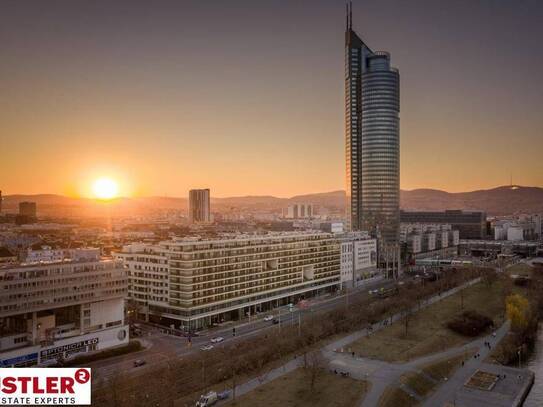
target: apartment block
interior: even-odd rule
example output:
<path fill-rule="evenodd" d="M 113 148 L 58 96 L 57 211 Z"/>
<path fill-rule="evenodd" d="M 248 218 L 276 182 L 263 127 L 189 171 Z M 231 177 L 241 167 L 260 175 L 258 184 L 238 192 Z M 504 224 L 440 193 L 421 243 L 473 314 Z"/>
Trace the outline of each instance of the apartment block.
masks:
<path fill-rule="evenodd" d="M 342 242 L 354 238 L 355 234 L 341 236 L 322 232 L 284 232 L 282 233 L 224 235 L 216 239 L 186 238 L 177 238 L 154 245 L 136 244 L 126 246 L 114 256 L 123 260 L 129 276 L 129 297 L 137 306 L 140 313 L 152 320 L 161 319 L 180 327 L 191 330 L 238 318 L 243 315 L 268 310 L 279 305 L 297 301 L 327 290 L 336 289 L 340 283 Z"/>
<path fill-rule="evenodd" d="M 408 256 L 420 258 L 430 256 L 451 256 L 458 254 L 459 238 L 460 230 L 453 229 L 451 225 L 445 224 L 411 223 L 401 223 L 400 228 L 400 241 L 405 245 Z"/>

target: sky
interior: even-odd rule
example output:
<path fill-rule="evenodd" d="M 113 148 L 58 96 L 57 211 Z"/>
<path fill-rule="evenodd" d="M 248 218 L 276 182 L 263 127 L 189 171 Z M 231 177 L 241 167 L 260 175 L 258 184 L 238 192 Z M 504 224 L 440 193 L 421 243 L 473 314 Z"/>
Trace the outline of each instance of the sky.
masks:
<path fill-rule="evenodd" d="M 117 179 L 122 196 L 154 195 L 186 196 L 190 188 L 210 187 L 213 196 L 269 195 L 284 196 L 344 189 L 344 2 L 340 0 L 178 1 L 49 1 L 5 0 L 0 2 L 0 188 L 4 194 L 27 193 L 53 193 L 88 197 L 94 179 L 105 176 Z M 515 184 L 543 187 L 543 47 L 543 2 L 536 0 L 354 0 L 352 26 L 373 50 L 388 50 L 401 76 L 401 189 L 432 188 L 454 192 L 489 188 L 509 184 L 511 175 Z"/>

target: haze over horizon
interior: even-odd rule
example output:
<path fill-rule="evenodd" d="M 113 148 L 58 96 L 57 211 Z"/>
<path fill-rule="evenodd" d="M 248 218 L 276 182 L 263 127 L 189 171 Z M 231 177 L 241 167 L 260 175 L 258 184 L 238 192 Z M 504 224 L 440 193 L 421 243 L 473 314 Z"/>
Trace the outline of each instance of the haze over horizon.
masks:
<path fill-rule="evenodd" d="M 214 195 L 212 190 L 211 193 L 211 199 L 219 199 L 257 197 L 267 197 L 283 199 L 291 199 L 299 196 L 331 194 L 346 191 L 342 188 L 328 191 L 319 191 L 299 193 L 285 196 L 272 194 L 252 194 L 226 195 L 222 196 Z M 530 188 L 543 189 L 543 187 L 524 185 L 512 184 L 514 185 L 500 185 L 488 188 L 482 188 L 471 190 L 453 192 L 435 188 L 425 188 L 401 189 L 402 192 L 408 192 L 423 191 L 425 190 L 443 192 L 449 194 L 461 194 L 478 192 L 483 191 L 490 191 L 498 189 L 503 189 L 513 187 L 513 189 L 522 188 Z M 93 197 L 79 196 L 74 196 L 52 193 L 38 193 L 34 194 L 18 193 L 7 193 L 2 192 L 3 197 L 24 196 L 38 196 L 49 195 L 75 199 L 84 199 L 97 200 Z M 185 195 L 148 195 L 128 196 L 120 195 L 110 200 L 138 198 L 160 198 L 183 199 L 188 199 L 188 193 Z"/>
<path fill-rule="evenodd" d="M 93 180 L 104 175 L 117 180 L 120 196 L 187 196 L 189 188 L 210 187 L 213 196 L 271 195 L 281 197 L 344 189 L 344 137 L 343 68 L 344 3 L 331 1 L 267 2 L 232 1 L 228 3 L 163 1 L 158 4 L 134 1 L 75 3 L 61 0 L 44 3 L 27 1 L 5 2 L 0 6 L 0 37 L 3 41 L 0 75 L 5 78 L 0 95 L 0 131 L 3 156 L 0 162 L 0 189 L 6 194 L 52 193 L 70 196 L 89 196 Z M 543 119 L 538 111 L 543 102 L 543 59 L 537 39 L 543 37 L 543 3 L 535 1 L 514 2 L 460 1 L 443 3 L 427 0 L 409 1 L 354 1 L 354 27 L 370 46 L 392 52 L 392 64 L 401 71 L 401 188 L 407 190 L 427 188 L 458 192 L 486 189 L 508 184 L 512 173 L 514 184 L 543 187 Z"/>

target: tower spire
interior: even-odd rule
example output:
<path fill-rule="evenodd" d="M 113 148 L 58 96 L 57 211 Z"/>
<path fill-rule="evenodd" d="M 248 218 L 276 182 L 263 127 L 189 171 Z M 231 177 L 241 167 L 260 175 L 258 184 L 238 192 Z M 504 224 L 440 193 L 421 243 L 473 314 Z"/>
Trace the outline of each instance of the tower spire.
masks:
<path fill-rule="evenodd" d="M 352 0 L 350 0 L 349 3 L 350 4 L 349 11 L 349 30 L 352 30 Z"/>
<path fill-rule="evenodd" d="M 346 15 L 345 13 L 346 19 L 346 32 L 350 31 L 349 30 L 349 3 L 347 2 L 345 3 L 346 7 Z"/>

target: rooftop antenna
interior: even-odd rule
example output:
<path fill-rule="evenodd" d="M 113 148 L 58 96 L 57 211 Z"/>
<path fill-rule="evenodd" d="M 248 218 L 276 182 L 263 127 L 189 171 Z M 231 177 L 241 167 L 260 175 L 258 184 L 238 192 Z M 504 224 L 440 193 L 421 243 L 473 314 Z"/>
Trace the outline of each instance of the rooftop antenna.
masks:
<path fill-rule="evenodd" d="M 349 31 L 349 3 L 346 2 L 345 4 L 346 8 L 346 31 Z"/>
<path fill-rule="evenodd" d="M 352 0 L 350 0 L 349 5 L 350 3 L 349 12 L 349 30 L 352 30 Z"/>

